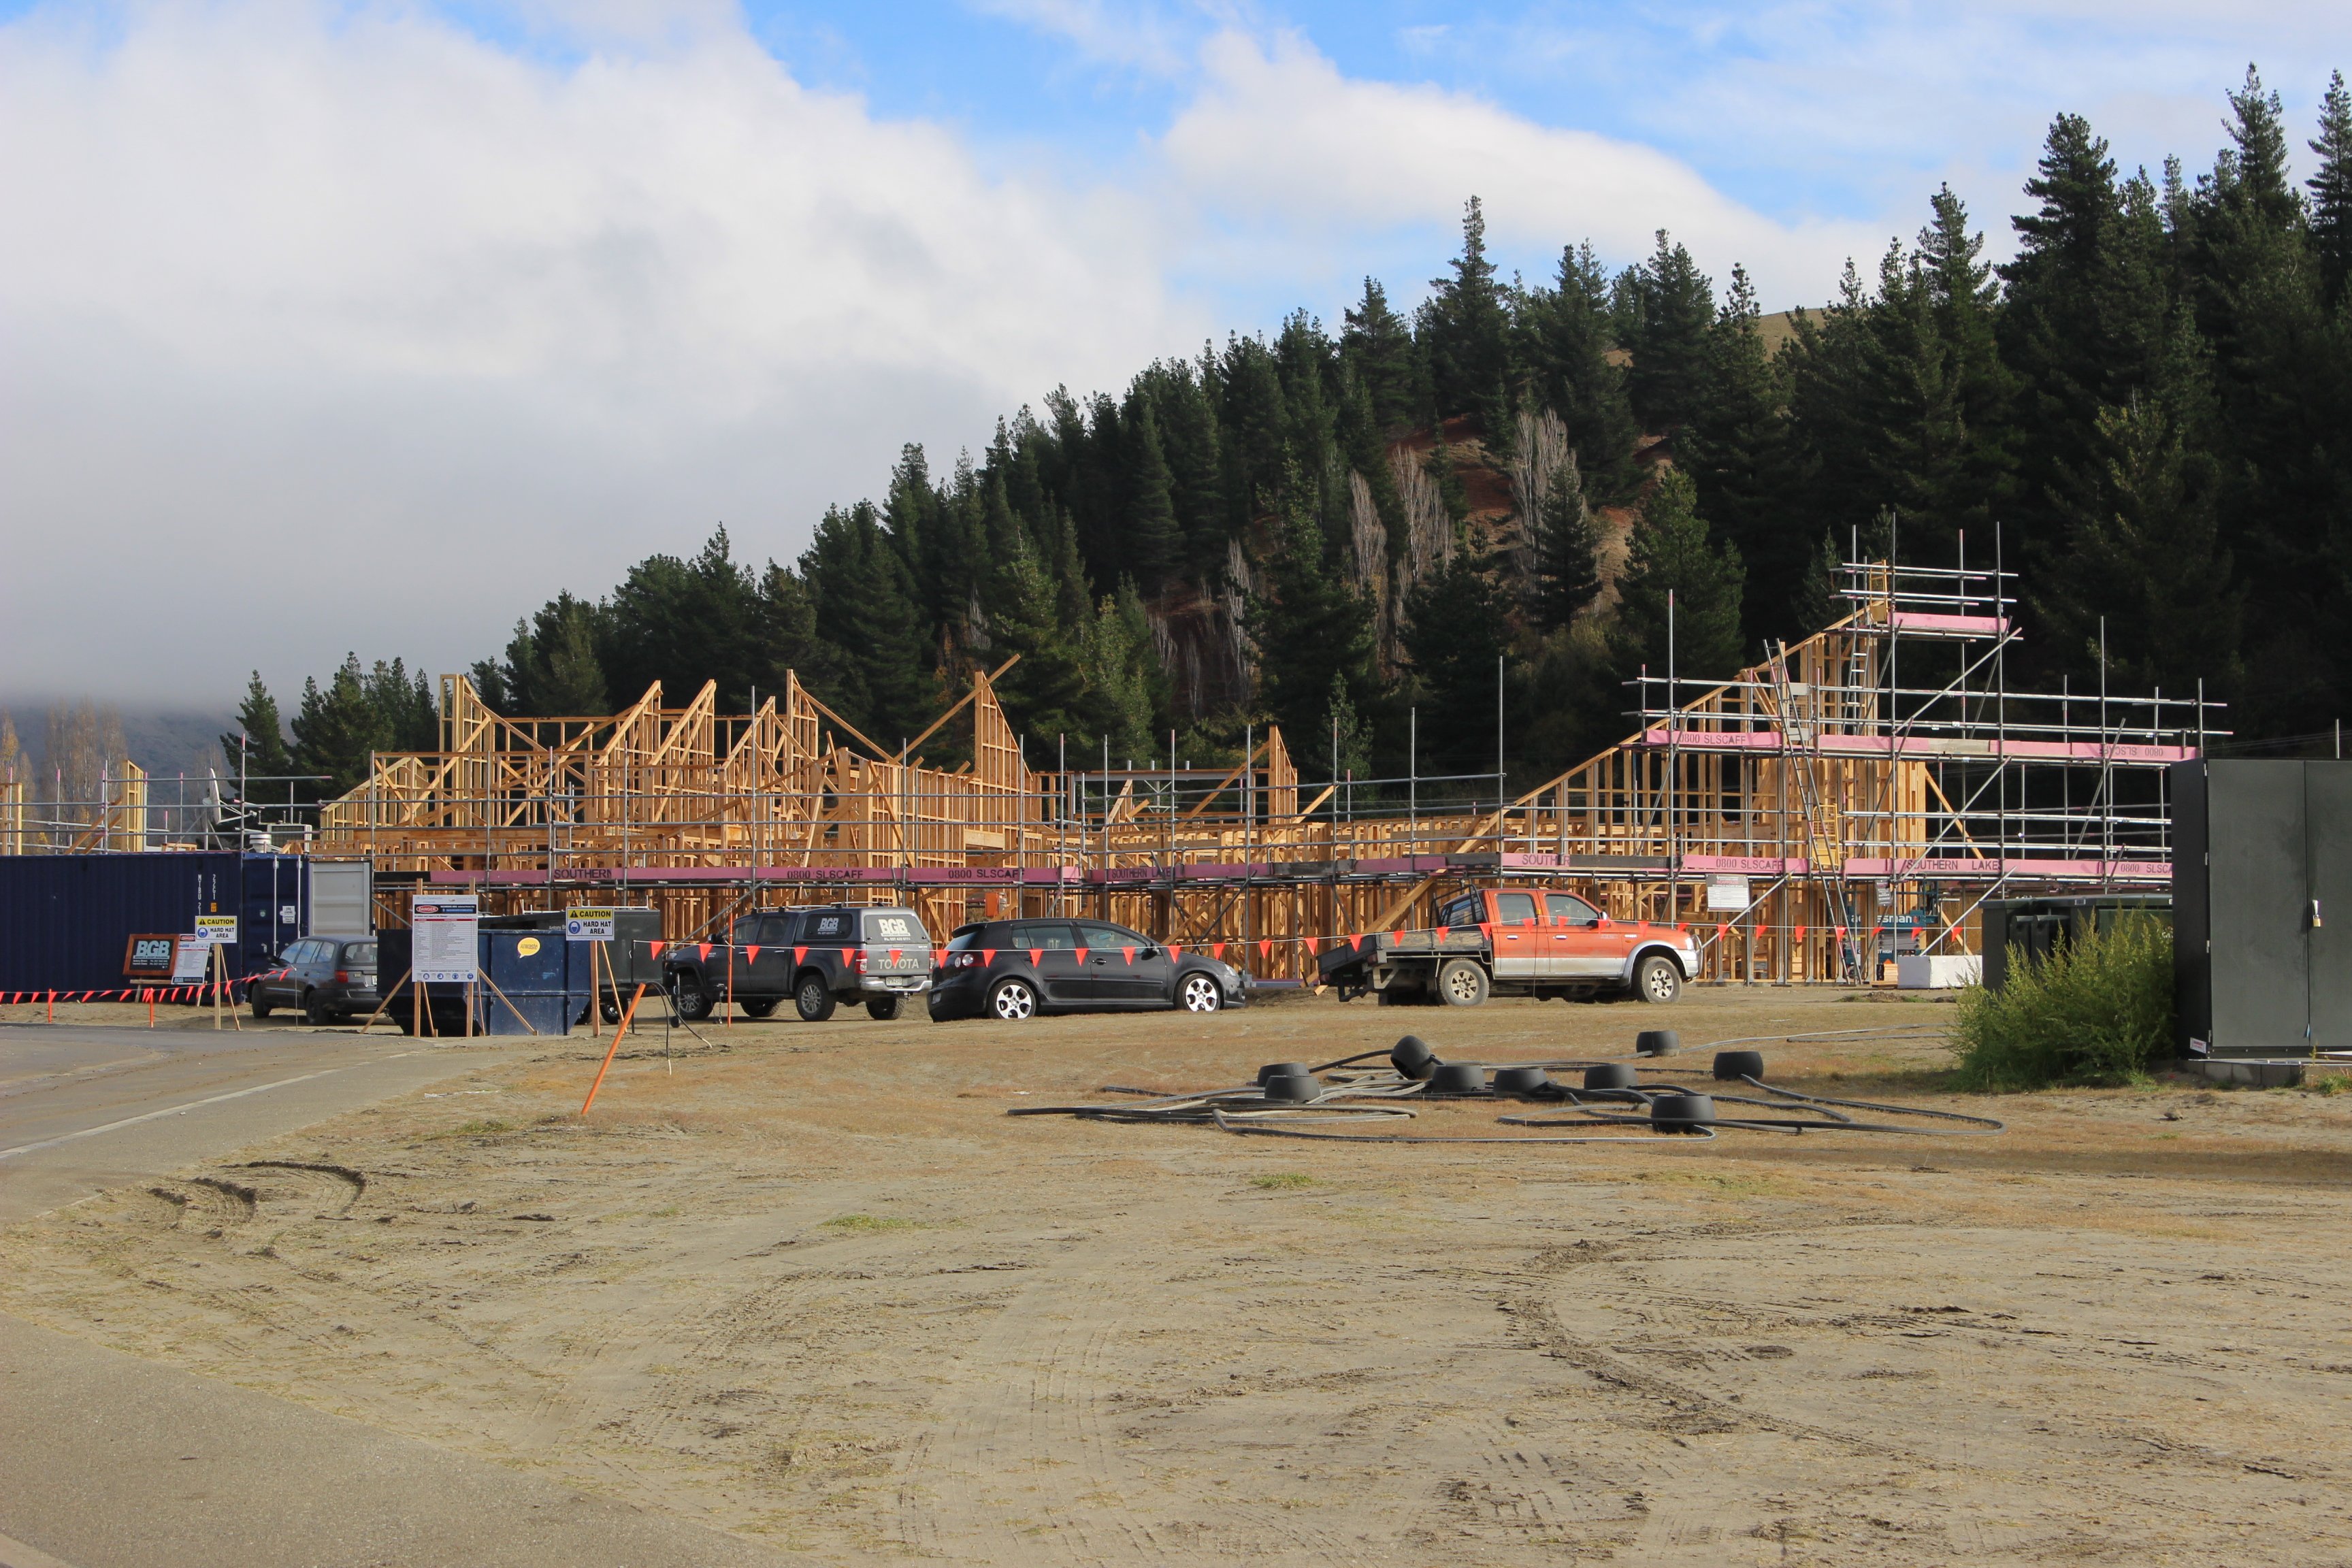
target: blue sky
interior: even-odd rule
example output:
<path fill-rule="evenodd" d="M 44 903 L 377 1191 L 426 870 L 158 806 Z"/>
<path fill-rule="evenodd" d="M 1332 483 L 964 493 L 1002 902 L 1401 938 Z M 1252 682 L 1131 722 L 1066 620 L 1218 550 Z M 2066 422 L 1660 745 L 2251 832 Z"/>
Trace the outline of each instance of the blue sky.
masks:
<path fill-rule="evenodd" d="M 355 651 L 461 668 L 558 587 L 599 595 L 648 551 L 691 552 L 720 521 L 751 559 L 795 557 L 826 504 L 879 493 L 902 441 L 922 441 L 940 464 L 1054 387 L 1117 388 L 1143 363 L 1307 308 L 1332 322 L 1370 272 L 1409 306 L 1454 251 L 1464 197 L 1483 196 L 1497 260 L 1539 279 L 1572 240 L 1622 266 L 1667 226 L 1717 279 L 1745 263 L 1768 310 L 1825 300 L 1849 256 L 1867 268 L 1892 236 L 1915 233 L 1939 181 L 1967 198 L 1996 258 L 2052 115 L 2086 113 L 2128 168 L 2178 151 L 2194 173 L 2222 142 L 2223 95 L 2255 60 L 2284 99 L 2298 157 L 2329 68 L 2352 65 L 2352 6 L 2254 0 L 2016 0 L 1964 6 L 1773 0 L 1751 6 L 1223 0 L 923 0 L 881 6 L 723 0 L 0 0 L 0 202 L 22 242 L 0 248 L 0 521 L 13 552 L 0 587 L 6 692 L 223 703 L 255 667 L 282 690 Z M 269 595 L 267 614 L 223 628 L 216 607 L 251 600 L 256 562 L 289 562 L 350 590 Z M 109 637 L 93 642 L 69 584 L 105 577 L 114 596 Z"/>

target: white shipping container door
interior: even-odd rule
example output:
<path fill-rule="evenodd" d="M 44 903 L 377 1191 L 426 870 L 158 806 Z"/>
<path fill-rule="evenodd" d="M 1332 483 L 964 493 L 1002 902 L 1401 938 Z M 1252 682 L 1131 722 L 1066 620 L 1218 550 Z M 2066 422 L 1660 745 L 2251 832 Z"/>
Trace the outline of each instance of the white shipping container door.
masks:
<path fill-rule="evenodd" d="M 374 930 L 369 863 L 362 861 L 330 861 L 310 860 L 305 863 L 309 883 L 304 935 L 371 935 Z"/>

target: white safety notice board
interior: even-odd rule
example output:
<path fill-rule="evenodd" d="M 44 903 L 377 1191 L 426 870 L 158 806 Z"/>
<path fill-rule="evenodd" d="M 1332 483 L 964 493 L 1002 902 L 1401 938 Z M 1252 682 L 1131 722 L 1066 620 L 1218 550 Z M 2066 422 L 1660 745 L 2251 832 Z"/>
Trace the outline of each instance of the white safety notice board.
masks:
<path fill-rule="evenodd" d="M 215 945 L 202 937 L 191 934 L 176 938 L 171 982 L 175 984 L 199 984 L 207 979 Z"/>
<path fill-rule="evenodd" d="M 416 895 L 412 904 L 412 976 L 418 983 L 471 983 L 478 979 L 478 901 L 474 895 Z"/>
<path fill-rule="evenodd" d="M 567 909 L 566 928 L 567 940 L 573 942 L 609 942 L 614 939 L 614 910 L 611 908 L 577 906 Z"/>
<path fill-rule="evenodd" d="M 198 940 L 215 945 L 234 945 L 237 942 L 238 919 L 232 915 L 199 915 L 194 920 L 194 935 Z"/>

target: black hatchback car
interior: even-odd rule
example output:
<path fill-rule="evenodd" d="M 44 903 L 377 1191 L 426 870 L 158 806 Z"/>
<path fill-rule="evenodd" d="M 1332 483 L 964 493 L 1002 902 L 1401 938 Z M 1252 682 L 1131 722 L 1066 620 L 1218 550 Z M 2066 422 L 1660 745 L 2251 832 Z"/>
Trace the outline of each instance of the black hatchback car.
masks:
<path fill-rule="evenodd" d="M 986 1016 L 1018 1021 L 1040 1013 L 1178 1008 L 1204 1014 L 1247 1003 L 1247 976 L 1210 953 L 1161 943 L 1126 928 L 1097 921 L 1024 919 L 982 922 L 955 930 L 932 979 L 929 1005 L 933 1020 Z"/>
<path fill-rule="evenodd" d="M 378 1005 L 377 945 L 373 938 L 315 937 L 296 942 L 280 955 L 278 968 L 262 973 L 248 984 L 248 998 L 254 1016 L 266 1019 L 276 1007 L 299 1008 L 310 1024 L 321 1025 L 373 1012 Z"/>

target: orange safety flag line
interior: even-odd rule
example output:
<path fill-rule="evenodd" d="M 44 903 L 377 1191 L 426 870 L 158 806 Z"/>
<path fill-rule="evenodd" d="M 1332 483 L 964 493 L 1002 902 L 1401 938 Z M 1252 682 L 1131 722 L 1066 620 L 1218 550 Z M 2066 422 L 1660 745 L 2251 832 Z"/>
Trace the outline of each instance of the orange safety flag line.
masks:
<path fill-rule="evenodd" d="M 755 963 L 757 955 L 761 950 L 759 945 L 754 944 L 748 946 L 746 950 L 747 954 L 746 963 Z"/>
<path fill-rule="evenodd" d="M 1164 944 L 1170 955 L 1172 962 L 1181 961 L 1182 951 L 1181 944 L 1171 942 Z"/>
<path fill-rule="evenodd" d="M 1122 946 L 1121 951 L 1127 964 L 1131 966 L 1133 963 L 1136 950 L 1131 946 Z"/>
<path fill-rule="evenodd" d="M 1213 954 L 1219 959 L 1223 959 L 1227 943 L 1221 942 L 1215 942 L 1211 944 Z"/>
<path fill-rule="evenodd" d="M 1441 942 L 1446 940 L 1450 934 L 1451 928 L 1447 926 L 1438 926 L 1434 928 L 1435 939 Z"/>
<path fill-rule="evenodd" d="M 1043 950 L 1035 948 L 1028 949 L 1030 960 L 1034 967 L 1041 965 Z"/>
<path fill-rule="evenodd" d="M 1804 942 L 1809 927 L 1802 925 L 1794 927 L 1794 940 L 1800 942 Z"/>
<path fill-rule="evenodd" d="M 1080 946 L 1076 949 L 1076 960 L 1081 965 L 1086 962 L 1090 949 L 1085 946 Z"/>
<path fill-rule="evenodd" d="M 796 946 L 793 949 L 795 966 L 803 962 L 808 949 L 804 946 Z"/>
<path fill-rule="evenodd" d="M 992 967 L 993 958 L 996 950 L 984 948 L 982 952 L 983 959 L 983 967 Z"/>
<path fill-rule="evenodd" d="M 666 941 L 656 940 L 649 942 L 649 956 L 654 959 L 658 959 L 662 952 L 668 944 Z"/>
<path fill-rule="evenodd" d="M 707 941 L 698 944 L 698 956 L 699 961 L 707 963 L 712 944 Z"/>

